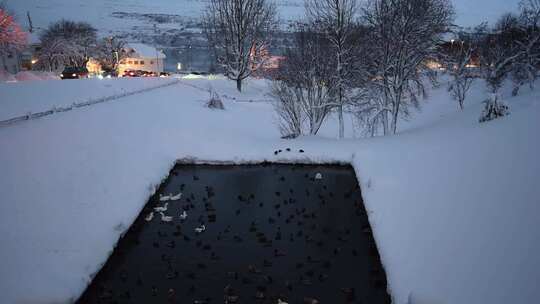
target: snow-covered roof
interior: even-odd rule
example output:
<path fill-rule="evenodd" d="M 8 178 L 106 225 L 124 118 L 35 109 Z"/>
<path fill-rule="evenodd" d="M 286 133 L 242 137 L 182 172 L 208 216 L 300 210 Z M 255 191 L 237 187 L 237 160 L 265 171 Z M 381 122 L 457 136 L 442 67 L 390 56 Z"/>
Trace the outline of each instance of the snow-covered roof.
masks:
<path fill-rule="evenodd" d="M 149 45 L 140 43 L 129 43 L 126 47 L 132 49 L 139 57 L 144 58 L 154 58 L 165 59 L 166 55 L 161 51 Z"/>
<path fill-rule="evenodd" d="M 28 43 L 32 45 L 33 44 L 40 44 L 41 42 L 40 37 L 40 33 L 35 31 L 31 32 L 33 33 L 28 33 Z"/>

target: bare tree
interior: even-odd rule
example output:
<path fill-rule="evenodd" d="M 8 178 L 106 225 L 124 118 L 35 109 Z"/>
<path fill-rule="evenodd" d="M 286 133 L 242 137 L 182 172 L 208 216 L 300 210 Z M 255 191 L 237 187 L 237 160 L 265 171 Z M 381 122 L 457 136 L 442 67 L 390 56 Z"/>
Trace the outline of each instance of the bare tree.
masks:
<path fill-rule="evenodd" d="M 62 20 L 50 25 L 41 35 L 41 42 L 46 48 L 43 52 L 51 53 L 47 55 L 40 54 L 40 57 L 51 57 L 60 58 L 63 60 L 62 64 L 80 67 L 84 67 L 95 50 L 97 46 L 97 30 L 87 23 L 83 22 L 75 22 L 66 20 Z M 58 52 L 57 56 L 53 56 L 51 52 Z"/>
<path fill-rule="evenodd" d="M 372 30 L 368 42 L 372 56 L 370 71 L 372 72 L 371 78 L 375 86 L 379 88 L 385 104 L 382 109 L 390 109 L 390 132 L 396 133 L 399 116 L 409 116 L 410 106 L 419 107 L 418 97 L 426 95 L 423 82 L 428 69 L 426 65 L 427 60 L 435 56 L 442 34 L 447 32 L 453 18 L 453 8 L 448 0 L 370 0 L 364 12 L 364 19 L 367 26 Z M 383 125 L 388 125 L 383 116 Z"/>
<path fill-rule="evenodd" d="M 267 55 L 270 35 L 275 26 L 276 7 L 266 0 L 210 0 L 203 17 L 203 26 L 210 45 L 214 48 L 217 54 L 218 63 L 224 67 L 226 77 L 237 82 L 237 90 L 242 91 L 242 81 L 251 75 L 263 65 Z"/>
<path fill-rule="evenodd" d="M 278 74 L 278 80 L 274 84 L 273 94 L 278 101 L 278 114 L 283 108 L 287 108 L 287 116 L 280 115 L 287 125 L 294 125 L 297 132 L 301 130 L 303 118 L 307 120 L 310 135 L 316 135 L 330 112 L 335 106 L 333 99 L 334 85 L 332 75 L 333 68 L 329 48 L 329 41 L 310 27 L 300 27 L 295 36 L 293 48 L 287 51 L 285 60 Z M 291 115 L 292 111 L 296 114 Z"/>
<path fill-rule="evenodd" d="M 69 60 L 67 48 L 69 47 L 61 37 L 57 39 L 48 39 L 42 42 L 40 50 L 37 55 L 38 55 L 38 61 L 37 68 L 42 69 L 49 71 L 55 71 L 62 68 Z"/>
<path fill-rule="evenodd" d="M 385 97 L 380 89 L 376 85 L 368 84 L 357 91 L 353 104 L 355 117 L 362 128 L 363 135 L 371 137 L 388 134 L 388 116 L 391 112 L 392 108 L 387 105 Z"/>
<path fill-rule="evenodd" d="M 540 26 L 540 0 L 523 0 L 520 2 L 521 16 L 524 23 L 529 27 L 533 29 L 538 29 Z"/>
<path fill-rule="evenodd" d="M 515 62 L 524 54 L 518 42 L 519 38 L 522 34 L 519 25 L 519 21 L 517 17 L 511 14 L 506 14 L 500 18 L 495 27 L 491 32 L 486 34 L 481 42 L 480 53 L 480 57 L 483 76 L 490 90 L 490 96 L 485 102 L 485 107 L 480 118 L 480 122 L 488 121 L 508 114 L 508 108 L 500 98 L 499 91 L 503 83 L 513 71 L 515 67 Z"/>
<path fill-rule="evenodd" d="M 461 110 L 464 110 L 464 102 L 469 91 L 475 79 L 473 72 L 470 67 L 470 65 L 476 52 L 477 44 L 474 39 L 474 35 L 471 35 L 462 33 L 458 35 L 458 39 L 453 41 L 448 45 L 446 50 L 441 51 L 442 62 L 445 69 L 451 77 L 448 89 L 452 96 L 458 103 Z"/>
<path fill-rule="evenodd" d="M 304 119 L 304 114 L 300 103 L 299 103 L 294 91 L 284 82 L 274 82 L 272 88 L 272 95 L 275 99 L 274 108 L 277 114 L 280 132 L 283 138 L 291 139 L 300 136 L 302 133 L 302 126 Z"/>
<path fill-rule="evenodd" d="M 486 35 L 482 43 L 480 55 L 484 76 L 490 88 L 492 93 L 497 93 L 504 81 L 512 70 L 514 62 L 523 54 L 518 43 L 518 39 L 522 34 L 520 29 L 518 17 L 511 14 L 506 14 L 500 18 L 492 32 Z"/>
<path fill-rule="evenodd" d="M 344 123 L 343 114 L 345 105 L 349 100 L 348 92 L 350 87 L 352 72 L 350 67 L 352 63 L 353 55 L 352 48 L 354 44 L 351 38 L 355 28 L 355 17 L 358 11 L 358 7 L 357 0 L 306 0 L 306 9 L 307 15 L 311 22 L 317 27 L 319 31 L 325 35 L 330 42 L 334 60 L 334 68 L 333 75 L 335 101 L 339 119 L 339 138 L 344 138 Z"/>
<path fill-rule="evenodd" d="M 532 90 L 535 81 L 538 77 L 538 71 L 540 64 L 540 0 L 524 0 L 520 3 L 521 13 L 519 17 L 519 24 L 515 24 L 520 27 L 517 29 L 519 34 L 514 37 L 515 41 L 518 45 L 519 56 L 513 63 L 513 67 L 511 73 L 511 77 L 514 83 L 513 96 L 517 95 L 521 86 L 528 82 Z"/>
<path fill-rule="evenodd" d="M 106 37 L 99 41 L 98 46 L 97 58 L 104 69 L 111 71 L 116 71 L 121 60 L 128 57 L 128 55 L 125 51 L 126 42 L 114 36 L 110 37 Z"/>

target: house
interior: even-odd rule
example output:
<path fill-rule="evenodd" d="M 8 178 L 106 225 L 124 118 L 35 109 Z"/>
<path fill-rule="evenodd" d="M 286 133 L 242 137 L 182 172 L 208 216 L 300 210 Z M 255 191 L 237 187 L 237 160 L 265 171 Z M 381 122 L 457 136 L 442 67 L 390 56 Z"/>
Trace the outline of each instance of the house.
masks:
<path fill-rule="evenodd" d="M 22 51 L 21 56 L 21 65 L 23 70 L 33 70 L 37 63 L 38 63 L 37 54 L 41 49 L 41 41 L 39 37 L 39 33 L 34 31 L 28 34 L 28 44 L 26 48 Z"/>
<path fill-rule="evenodd" d="M 97 60 L 93 58 L 90 58 L 87 63 L 86 66 L 87 69 L 89 74 L 92 75 L 99 75 L 103 73 L 103 71 L 101 63 Z"/>
<path fill-rule="evenodd" d="M 149 45 L 138 43 L 129 43 L 124 49 L 126 56 L 120 62 L 118 69 L 118 74 L 123 75 L 126 70 L 139 70 L 149 72 L 153 72 L 158 74 L 164 71 L 164 61 L 166 58 L 165 54 L 161 51 Z"/>
<path fill-rule="evenodd" d="M 0 52 L 0 71 L 4 71 L 9 73 L 12 74 L 16 74 L 21 71 L 21 54 L 19 51 L 13 50 L 8 50 L 5 52 Z"/>
<path fill-rule="evenodd" d="M 275 77 L 282 63 L 287 58 L 284 56 L 272 55 L 268 48 L 263 48 L 257 53 L 253 48 L 250 54 L 252 61 L 253 59 L 252 69 L 256 70 L 253 76 L 258 77 Z M 259 66 L 259 63 L 262 59 L 262 65 Z"/>

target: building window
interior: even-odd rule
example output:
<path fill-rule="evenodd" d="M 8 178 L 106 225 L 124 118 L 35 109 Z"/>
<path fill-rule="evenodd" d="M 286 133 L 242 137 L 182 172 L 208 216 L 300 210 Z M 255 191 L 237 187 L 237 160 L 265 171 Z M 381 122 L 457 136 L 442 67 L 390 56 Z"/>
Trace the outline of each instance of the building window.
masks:
<path fill-rule="evenodd" d="M 140 61 L 140 64 L 143 65 L 146 63 L 144 61 Z"/>
<path fill-rule="evenodd" d="M 133 61 L 128 61 L 128 64 L 131 64 L 129 65 L 133 64 Z"/>
<path fill-rule="evenodd" d="M 150 64 L 153 65 L 154 63 L 154 61 L 150 61 Z"/>

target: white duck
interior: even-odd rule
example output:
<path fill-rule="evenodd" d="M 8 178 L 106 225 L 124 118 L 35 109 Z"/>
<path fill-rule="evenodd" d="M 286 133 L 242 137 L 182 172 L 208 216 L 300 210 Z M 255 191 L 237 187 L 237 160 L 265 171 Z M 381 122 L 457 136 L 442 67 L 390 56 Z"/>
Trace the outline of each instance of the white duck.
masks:
<path fill-rule="evenodd" d="M 163 202 L 171 200 L 171 196 L 170 194 L 168 195 L 161 195 L 160 193 L 160 198 L 158 199 L 162 202 Z"/>
<path fill-rule="evenodd" d="M 279 298 L 277 304 L 288 304 L 288 303 L 283 301 L 280 299 Z"/>
<path fill-rule="evenodd" d="M 145 218 L 146 221 L 148 222 L 152 221 L 152 220 L 154 216 L 154 212 L 150 212 Z"/>
<path fill-rule="evenodd" d="M 320 173 L 316 173 L 315 178 L 317 180 L 322 180 L 323 178 L 322 174 Z"/>
<path fill-rule="evenodd" d="M 179 194 L 173 195 L 171 193 L 170 198 L 170 200 L 173 201 L 177 201 L 181 199 L 182 195 L 182 193 L 177 193 Z"/>
<path fill-rule="evenodd" d="M 167 211 L 168 207 L 168 203 L 165 203 L 163 206 L 159 206 L 154 208 L 154 211 L 159 212 L 163 212 Z"/>
<path fill-rule="evenodd" d="M 162 212 L 160 212 L 161 217 L 161 221 L 166 222 L 170 222 L 174 219 L 173 218 L 172 216 L 167 216 Z"/>
<path fill-rule="evenodd" d="M 203 224 L 200 226 L 195 228 L 195 232 L 197 233 L 201 233 L 205 231 L 206 229 L 205 225 Z"/>
<path fill-rule="evenodd" d="M 188 216 L 186 211 L 184 210 L 180 215 L 180 219 L 182 220 L 186 220 Z"/>

